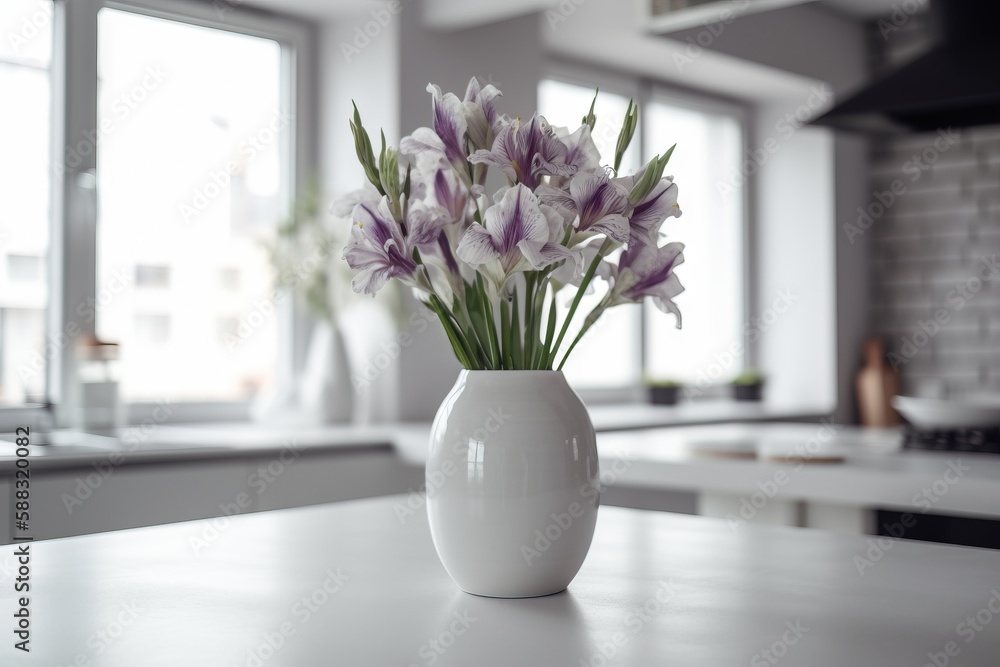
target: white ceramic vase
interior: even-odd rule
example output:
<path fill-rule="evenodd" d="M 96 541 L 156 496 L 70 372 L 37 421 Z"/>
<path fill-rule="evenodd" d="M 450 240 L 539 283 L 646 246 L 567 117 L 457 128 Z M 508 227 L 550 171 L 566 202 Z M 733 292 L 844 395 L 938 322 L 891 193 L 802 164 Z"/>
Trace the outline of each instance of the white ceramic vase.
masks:
<path fill-rule="evenodd" d="M 476 595 L 511 598 L 543 596 L 563 591 L 579 570 L 590 547 L 599 507 L 599 468 L 594 429 L 582 402 L 559 371 L 461 371 L 454 387 L 442 403 L 433 424 L 426 472 L 428 513 L 433 541 L 444 567 L 462 590 Z"/>
<path fill-rule="evenodd" d="M 351 384 L 351 371 L 350 364 L 340 332 L 336 325 L 324 320 L 317 323 L 311 338 L 304 370 L 299 389 L 301 406 L 311 421 L 321 424 L 331 424 L 349 422 L 351 418 L 354 393 Z"/>

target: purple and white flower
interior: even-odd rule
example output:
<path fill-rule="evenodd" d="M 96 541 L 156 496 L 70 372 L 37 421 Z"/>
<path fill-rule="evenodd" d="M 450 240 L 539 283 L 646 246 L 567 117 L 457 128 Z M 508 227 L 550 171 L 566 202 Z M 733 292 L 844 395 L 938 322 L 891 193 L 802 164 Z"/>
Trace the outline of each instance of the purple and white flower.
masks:
<path fill-rule="evenodd" d="M 662 173 L 673 148 L 632 176 L 619 177 L 614 169 L 603 166 L 587 119 L 577 128 L 554 128 L 538 113 L 525 119 L 498 114 L 495 104 L 501 92 L 472 78 L 462 99 L 431 84 L 433 122 L 401 140 L 399 154 L 388 151 L 377 160 L 357 110 L 352 124 L 359 158 L 372 187 L 348 195 L 332 209 L 342 215 L 352 207 L 353 224 L 344 257 L 357 272 L 352 284 L 356 291 L 374 295 L 390 278 L 407 284 L 438 317 L 465 368 L 516 370 L 560 369 L 588 329 L 611 307 L 651 299 L 661 311 L 675 314 L 678 329 L 682 323 L 675 299 L 684 289 L 674 271 L 684 260 L 682 243 L 659 244 L 664 220 L 681 215 L 676 184 Z M 609 288 L 585 316 L 573 339 L 566 338 L 587 293 L 593 292 L 596 275 L 604 278 Z M 489 199 L 484 192 L 491 168 L 501 171 L 508 183 Z M 634 133 L 636 116 L 630 111 L 616 151 L 616 161 Z M 572 293 L 566 313 L 551 309 L 565 290 Z M 398 157 L 401 187 L 384 172 Z"/>
<path fill-rule="evenodd" d="M 468 85 L 463 102 L 469 141 L 473 150 L 487 149 L 491 148 L 495 137 L 494 127 L 498 119 L 498 115 L 493 101 L 502 94 L 496 87 L 490 84 L 482 87 L 477 78 L 473 76 Z"/>
<path fill-rule="evenodd" d="M 447 212 L 439 206 L 429 206 L 419 201 L 411 203 L 404 225 L 400 224 L 394 217 L 388 197 L 384 197 L 377 203 L 363 202 L 356 205 L 352 214 L 353 226 L 343 257 L 353 269 L 359 271 L 352 283 L 354 290 L 374 296 L 389 279 L 396 278 L 408 284 L 418 285 L 417 265 L 413 257 L 414 248 L 436 245 L 441 232 L 449 220 Z"/>
<path fill-rule="evenodd" d="M 610 290 L 605 299 L 607 307 L 621 304 L 641 302 L 645 297 L 650 297 L 659 310 L 665 313 L 673 313 L 676 317 L 677 328 L 681 328 L 681 314 L 673 299 L 685 290 L 673 270 L 684 261 L 683 253 L 684 245 L 680 243 L 670 243 L 662 247 L 646 244 L 636 244 L 621 254 L 617 265 L 607 262 L 602 263 L 599 272 L 610 284 Z"/>
<path fill-rule="evenodd" d="M 568 128 L 560 127 L 553 128 L 557 137 L 563 142 L 567 149 L 565 160 L 567 164 L 575 168 L 579 172 L 600 170 L 600 163 L 601 155 L 592 137 L 592 132 L 589 125 L 584 124 L 571 133 Z"/>
<path fill-rule="evenodd" d="M 332 215 L 338 218 L 346 218 L 351 217 L 356 206 L 362 203 L 370 203 L 377 206 L 381 196 L 374 186 L 367 182 L 365 187 L 347 193 L 333 202 L 330 207 L 330 211 Z"/>
<path fill-rule="evenodd" d="M 456 178 L 452 170 L 438 169 L 434 175 L 432 191 L 434 202 L 448 213 L 451 222 L 464 226 L 467 222 L 470 210 L 471 196 L 468 188 Z"/>
<path fill-rule="evenodd" d="M 572 256 L 570 249 L 550 240 L 553 229 L 561 225 L 561 215 L 549 207 L 547 211 L 543 211 L 533 193 L 524 184 L 518 184 L 513 187 L 497 192 L 495 205 L 488 208 L 482 225 L 474 224 L 469 227 L 458 246 L 456 253 L 459 259 L 486 272 L 499 288 L 512 273 L 529 268 L 539 269 Z"/>
<path fill-rule="evenodd" d="M 630 219 L 630 244 L 645 243 L 657 244 L 660 228 L 667 218 L 681 216 L 682 212 L 678 203 L 678 188 L 671 177 L 663 177 L 644 198 L 634 204 Z M 634 175 L 620 178 L 614 180 L 630 191 L 643 176 L 644 170 Z"/>
<path fill-rule="evenodd" d="M 522 184 L 532 191 L 540 184 L 543 175 L 570 176 L 576 172 L 576 168 L 566 163 L 567 148 L 544 119 L 536 114 L 525 124 L 520 118 L 514 119 L 504 117 L 497 121 L 499 128 L 490 150 L 477 150 L 468 160 L 475 164 L 483 164 L 499 168 L 507 178 L 510 184 Z"/>
<path fill-rule="evenodd" d="M 395 278 L 410 283 L 418 267 L 412 258 L 412 249 L 407 242 L 399 225 L 393 217 L 387 200 L 383 198 L 375 207 L 370 201 L 357 204 L 352 214 L 353 222 L 350 239 L 345 249 L 343 256 L 351 268 L 358 271 L 351 283 L 355 292 L 362 292 L 374 296 L 389 279 Z"/>
<path fill-rule="evenodd" d="M 418 167 L 422 169 L 431 169 L 443 161 L 451 165 L 456 172 L 464 178 L 468 178 L 468 158 L 465 145 L 467 129 L 466 111 L 462 102 L 452 93 L 443 94 L 438 86 L 429 83 L 427 89 L 432 95 L 432 109 L 433 119 L 431 128 L 423 127 L 416 130 L 409 136 L 402 139 L 400 143 L 400 153 L 417 158 Z"/>
<path fill-rule="evenodd" d="M 604 234 L 618 243 L 628 243 L 630 233 L 628 191 L 620 184 L 609 178 L 602 170 L 598 172 L 580 172 L 570 180 L 568 191 L 548 185 L 540 185 L 537 192 L 541 200 L 558 208 L 563 208 L 576 215 L 574 226 L 577 233 L 572 244 L 598 233 Z"/>

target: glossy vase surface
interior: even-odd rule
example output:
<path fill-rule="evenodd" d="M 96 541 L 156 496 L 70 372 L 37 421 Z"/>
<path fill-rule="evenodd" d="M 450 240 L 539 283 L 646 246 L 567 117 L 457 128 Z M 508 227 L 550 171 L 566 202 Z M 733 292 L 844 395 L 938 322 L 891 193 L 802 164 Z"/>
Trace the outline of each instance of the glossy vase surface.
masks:
<path fill-rule="evenodd" d="M 594 430 L 586 408 L 560 371 L 475 371 L 463 370 L 439 409 L 432 428 L 426 474 L 428 515 L 435 548 L 446 570 L 462 590 L 473 594 L 494 597 L 535 597 L 564 591 L 580 568 L 591 545 L 599 504 L 599 467 Z"/>

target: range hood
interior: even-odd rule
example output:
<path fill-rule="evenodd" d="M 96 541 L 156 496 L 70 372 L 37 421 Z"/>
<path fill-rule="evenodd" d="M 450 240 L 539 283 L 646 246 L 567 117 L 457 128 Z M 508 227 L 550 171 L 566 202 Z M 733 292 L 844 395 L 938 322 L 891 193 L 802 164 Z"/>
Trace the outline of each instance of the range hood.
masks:
<path fill-rule="evenodd" d="M 1000 3 L 996 0 L 933 0 L 930 10 L 935 39 L 929 50 L 907 64 L 873 81 L 835 105 L 833 109 L 813 120 L 813 124 L 848 130 L 877 133 L 920 132 L 948 128 L 1000 123 L 1000 46 L 996 34 L 1000 19 Z"/>

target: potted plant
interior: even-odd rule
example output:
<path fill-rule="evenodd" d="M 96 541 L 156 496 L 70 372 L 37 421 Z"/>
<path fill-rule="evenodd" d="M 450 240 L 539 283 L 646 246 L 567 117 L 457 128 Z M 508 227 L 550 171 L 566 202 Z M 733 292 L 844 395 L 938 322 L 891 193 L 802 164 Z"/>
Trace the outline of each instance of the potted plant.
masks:
<path fill-rule="evenodd" d="M 663 174 L 673 148 L 652 159 L 636 174 L 619 173 L 622 158 L 635 132 L 639 110 L 630 102 L 611 163 L 603 162 L 591 135 L 596 122 L 593 103 L 578 128 L 553 128 L 540 114 L 501 116 L 494 106 L 501 92 L 472 78 L 462 100 L 430 84 L 433 126 L 420 128 L 401 140 L 398 150 L 387 144 L 383 133 L 377 155 L 356 106 L 351 124 L 357 154 L 370 186 L 349 196 L 354 203 L 344 259 L 355 270 L 354 291 L 375 295 L 388 281 L 403 283 L 437 318 L 463 368 L 433 421 L 427 465 L 427 507 L 433 542 L 447 571 L 463 591 L 491 597 L 535 597 L 563 591 L 581 567 L 592 538 L 601 494 L 595 432 L 585 406 L 560 372 L 578 342 L 607 309 L 650 299 L 663 311 L 681 319 L 674 298 L 684 290 L 673 270 L 683 261 L 682 243 L 662 243 L 661 226 L 679 213 L 676 184 Z M 588 289 L 598 295 L 597 304 L 577 316 Z"/>
<path fill-rule="evenodd" d="M 763 388 L 765 381 L 764 377 L 757 371 L 753 369 L 746 369 L 729 383 L 733 389 L 733 395 L 736 400 L 741 401 L 758 401 L 762 400 Z"/>
<path fill-rule="evenodd" d="M 678 401 L 682 384 L 672 380 L 664 379 L 662 380 L 647 380 L 646 384 L 648 388 L 649 400 L 651 404 L 658 405 L 675 405 Z"/>

